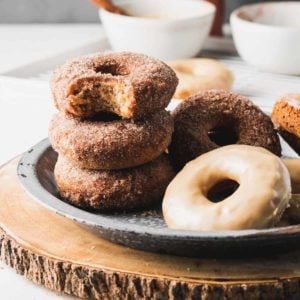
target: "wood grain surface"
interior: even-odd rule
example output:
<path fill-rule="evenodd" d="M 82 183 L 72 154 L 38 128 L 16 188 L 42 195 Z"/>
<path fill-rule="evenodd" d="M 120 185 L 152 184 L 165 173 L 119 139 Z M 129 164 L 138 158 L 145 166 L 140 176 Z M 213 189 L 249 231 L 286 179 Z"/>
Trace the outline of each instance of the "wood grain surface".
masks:
<path fill-rule="evenodd" d="M 83 298 L 96 299 L 251 299 L 300 299 L 300 251 L 274 257 L 271 252 L 269 257 L 237 260 L 194 259 L 148 253 L 113 244 L 102 239 L 72 221 L 55 214 L 37 204 L 24 192 L 17 179 L 16 172 L 17 158 L 0 169 L 0 249 L 1 259 L 16 270 L 20 274 L 24 275 L 30 280 L 54 290 Z"/>

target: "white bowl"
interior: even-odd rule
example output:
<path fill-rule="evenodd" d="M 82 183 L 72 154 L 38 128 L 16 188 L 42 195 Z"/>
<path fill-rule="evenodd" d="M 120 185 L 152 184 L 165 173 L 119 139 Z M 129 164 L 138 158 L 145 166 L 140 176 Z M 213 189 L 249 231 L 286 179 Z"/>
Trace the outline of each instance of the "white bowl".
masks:
<path fill-rule="evenodd" d="M 207 36 L 211 28 L 215 12 L 215 6 L 208 2 L 196 0 L 130 0 L 120 1 L 113 1 L 128 12 L 133 16 L 125 16 L 112 13 L 105 10 L 99 10 L 99 15 L 102 21 L 109 40 L 114 51 L 129 51 L 143 53 L 164 60 L 168 60 L 193 57 L 199 53 Z"/>
<path fill-rule="evenodd" d="M 243 6 L 232 13 L 230 19 L 233 37 L 237 50 L 242 58 L 250 64 L 262 70 L 278 73 L 300 75 L 300 2 L 270 2 Z"/>

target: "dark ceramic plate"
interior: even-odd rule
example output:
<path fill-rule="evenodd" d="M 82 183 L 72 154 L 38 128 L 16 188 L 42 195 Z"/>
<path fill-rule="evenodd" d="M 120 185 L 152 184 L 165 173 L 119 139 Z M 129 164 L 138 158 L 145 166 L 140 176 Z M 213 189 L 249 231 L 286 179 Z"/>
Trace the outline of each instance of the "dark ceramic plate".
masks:
<path fill-rule="evenodd" d="M 259 255 L 291 250 L 300 246 L 300 225 L 261 230 L 220 231 L 202 232 L 171 230 L 166 227 L 163 220 L 160 208 L 136 213 L 108 214 L 88 212 L 66 203 L 59 199 L 53 173 L 54 166 L 58 155 L 52 149 L 47 138 L 24 154 L 18 165 L 18 176 L 25 189 L 36 201 L 57 213 L 73 220 L 89 228 L 107 240 L 130 247 L 154 252 L 174 254 L 180 256 L 203 257 L 235 257 Z"/>

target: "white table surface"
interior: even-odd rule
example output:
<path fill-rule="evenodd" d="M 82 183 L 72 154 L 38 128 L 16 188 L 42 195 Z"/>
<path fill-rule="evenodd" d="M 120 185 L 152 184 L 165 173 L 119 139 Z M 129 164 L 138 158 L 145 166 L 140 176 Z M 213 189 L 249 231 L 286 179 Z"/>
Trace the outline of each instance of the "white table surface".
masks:
<path fill-rule="evenodd" d="M 103 36 L 103 30 L 100 24 L 62 24 L 64 25 L 53 24 L 23 25 L 0 25 L 0 73 L 8 73 L 12 70 L 20 68 L 34 62 L 39 62 L 47 59 L 51 59 L 67 52 L 74 52 L 74 49 L 78 49 L 79 54 L 85 50 L 84 45 L 92 43 L 97 45 Z"/>
<path fill-rule="evenodd" d="M 31 64 L 37 66 L 36 62 L 46 59 L 50 61 L 54 59 L 58 61 L 60 57 L 73 56 L 75 51 L 76 55 L 87 52 L 84 45 L 89 44 L 89 50 L 93 44 L 96 50 L 99 43 L 104 36 L 100 24 L 88 25 L 75 25 L 0 25 L 0 138 L 1 142 L 0 157 L 0 164 L 19 154 L 41 139 L 47 136 L 47 130 L 49 121 L 54 109 L 47 81 L 19 79 L 8 76 L 17 72 L 18 76 L 25 77 L 24 70 L 28 70 L 27 66 Z M 70 299 L 71 297 L 60 295 L 32 283 L 1 262 L 0 267 L 0 300 L 27 300 Z"/>
<path fill-rule="evenodd" d="M 0 159 L 0 164 L 4 163 L 11 158 L 21 153 L 35 143 L 47 135 L 47 128 L 51 115 L 54 111 L 53 105 L 51 101 L 49 90 L 47 83 L 39 82 L 27 82 L 27 80 L 6 78 L 0 77 L 0 138 L 1 142 Z M 23 277 L 16 274 L 14 270 L 8 267 L 2 262 L 0 262 L 0 299 L 7 300 L 16 300 L 20 299 L 29 300 L 36 300 L 41 299 L 45 300 L 56 299 L 68 299 L 70 297 L 60 296 L 52 292 L 29 281 Z"/>

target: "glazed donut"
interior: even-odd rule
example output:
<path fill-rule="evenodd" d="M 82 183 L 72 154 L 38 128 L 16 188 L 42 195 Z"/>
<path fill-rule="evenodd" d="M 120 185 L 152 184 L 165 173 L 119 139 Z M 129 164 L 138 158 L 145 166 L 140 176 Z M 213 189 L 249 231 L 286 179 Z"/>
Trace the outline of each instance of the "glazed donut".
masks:
<path fill-rule="evenodd" d="M 280 134 L 293 149 L 300 155 L 300 94 L 287 94 L 281 98 L 275 103 L 272 114 L 272 119 L 275 126 L 278 130 Z"/>
<path fill-rule="evenodd" d="M 164 152 L 170 143 L 173 130 L 173 122 L 169 113 L 164 110 L 150 116 L 146 119 L 134 121 L 120 120 L 97 121 L 83 120 L 59 113 L 54 116 L 50 124 L 49 133 L 50 140 L 53 147 L 57 152 L 70 160 L 76 165 L 82 168 L 93 169 L 122 169 L 137 166 L 149 162 Z"/>
<path fill-rule="evenodd" d="M 280 156 L 281 150 L 279 139 L 272 123 L 271 119 L 249 100 L 243 96 L 225 91 L 217 90 L 210 90 L 194 95 L 176 107 L 172 114 L 174 121 L 174 131 L 171 144 L 169 150 L 175 167 L 180 169 L 189 161 L 204 153 L 224 145 L 233 144 L 243 144 L 263 147 Z"/>
<path fill-rule="evenodd" d="M 192 59 L 179 60 L 168 63 L 174 70 L 176 74 L 179 79 L 179 83 L 175 93 L 174 98 L 184 99 L 194 94 L 204 90 L 219 89 L 230 90 L 232 86 L 234 78 L 232 73 L 225 65 L 220 62 L 216 60 L 203 58 L 196 58 Z"/>
<path fill-rule="evenodd" d="M 78 117 L 92 117 L 100 112 L 108 112 L 116 114 L 123 118 L 131 118 L 138 119 L 162 109 L 166 107 L 170 101 L 178 83 L 176 75 L 172 69 L 161 61 L 151 58 L 145 55 L 126 52 L 119 53 L 96 54 L 73 59 L 55 71 L 51 81 L 51 88 L 56 107 L 63 112 L 72 114 Z"/>
<path fill-rule="evenodd" d="M 168 186 L 163 201 L 163 215 L 167 226 L 173 229 L 190 230 L 232 230 L 269 228 L 279 221 L 290 200 L 291 192 L 290 177 L 287 169 L 280 158 L 263 148 L 244 145 L 229 145 L 204 154 L 187 164 L 176 176 Z M 230 196 L 219 202 L 213 203 L 207 196 L 211 188 L 225 180 L 235 180 L 239 185 L 238 189 Z"/>
<path fill-rule="evenodd" d="M 82 169 L 75 166 L 63 156 L 59 156 L 55 169 L 55 177 L 59 192 L 62 198 L 74 205 L 79 207 L 104 211 L 114 211 L 138 209 L 148 207 L 162 200 L 165 189 L 174 176 L 174 172 L 166 154 L 149 163 L 135 168 L 119 170 L 113 170 L 101 171 Z"/>

